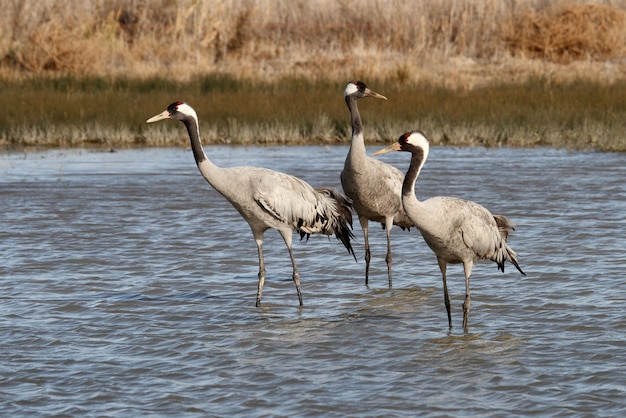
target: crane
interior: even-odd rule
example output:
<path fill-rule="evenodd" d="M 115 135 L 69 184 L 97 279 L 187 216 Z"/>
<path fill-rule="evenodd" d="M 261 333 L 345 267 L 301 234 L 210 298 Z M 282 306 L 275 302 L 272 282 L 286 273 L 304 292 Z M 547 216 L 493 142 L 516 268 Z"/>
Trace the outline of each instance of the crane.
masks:
<path fill-rule="evenodd" d="M 504 273 L 504 264 L 506 260 L 514 265 L 522 275 L 526 275 L 519 265 L 516 254 L 506 241 L 510 231 L 514 230 L 514 224 L 502 215 L 493 215 L 484 207 L 474 202 L 458 198 L 448 197 L 433 197 L 420 202 L 415 195 L 415 184 L 421 170 L 425 163 L 429 153 L 429 141 L 421 131 L 410 131 L 400 136 L 398 141 L 373 154 L 378 155 L 393 151 L 411 152 L 411 161 L 402 186 L 402 203 L 407 214 L 421 233 L 426 243 L 436 255 L 443 280 L 444 298 L 450 328 L 452 328 L 450 305 L 446 280 L 447 263 L 455 264 L 462 263 L 464 268 L 466 293 L 463 305 L 463 327 L 466 328 L 471 304 L 470 289 L 470 276 L 474 265 L 480 260 L 490 260 L 496 262 L 498 268 Z"/>
<path fill-rule="evenodd" d="M 292 249 L 292 236 L 294 230 L 299 232 L 301 239 L 317 233 L 334 236 L 342 242 L 350 254 L 355 255 L 349 239 L 353 237 L 352 228 L 352 209 L 350 200 L 332 188 L 314 188 L 304 181 L 294 176 L 265 168 L 244 166 L 224 168 L 217 166 L 207 157 L 200 140 L 198 117 L 194 109 L 187 103 L 179 101 L 170 104 L 165 111 L 146 120 L 150 123 L 165 119 L 173 119 L 181 121 L 187 129 L 193 154 L 200 173 L 210 185 L 231 203 L 249 225 L 258 249 L 259 270 L 256 306 L 260 306 L 266 272 L 262 249 L 264 231 L 274 229 L 280 233 L 287 247 L 293 268 L 292 277 L 296 287 L 300 306 L 302 302 L 299 273 Z"/>
<path fill-rule="evenodd" d="M 363 127 L 357 104 L 357 100 L 361 98 L 370 97 L 387 100 L 386 97 L 371 90 L 362 81 L 350 81 L 346 86 L 344 92 L 344 98 L 350 113 L 352 129 L 352 135 L 350 147 L 341 174 L 341 180 L 343 191 L 352 201 L 363 232 L 365 248 L 365 284 L 368 285 L 371 254 L 368 233 L 368 221 L 372 221 L 381 223 L 386 232 L 387 242 L 387 252 L 385 260 L 387 264 L 389 288 L 392 288 L 392 273 L 391 230 L 394 224 L 403 229 L 408 229 L 414 224 L 406 215 L 402 206 L 401 194 L 402 184 L 404 177 L 401 171 L 394 167 L 379 160 L 367 156 L 364 142 Z"/>

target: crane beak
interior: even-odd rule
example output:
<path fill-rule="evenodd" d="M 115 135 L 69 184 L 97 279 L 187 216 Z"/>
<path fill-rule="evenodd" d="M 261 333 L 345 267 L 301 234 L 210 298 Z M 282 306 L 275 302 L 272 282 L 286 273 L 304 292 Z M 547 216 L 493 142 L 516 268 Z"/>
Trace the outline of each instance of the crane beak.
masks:
<path fill-rule="evenodd" d="M 371 97 L 385 100 L 386 102 L 388 99 L 386 97 L 373 91 L 368 88 L 366 88 L 364 92 L 364 97 Z"/>
<path fill-rule="evenodd" d="M 150 123 L 155 122 L 161 120 L 170 118 L 170 114 L 168 110 L 165 110 L 165 111 L 159 114 L 152 117 L 146 121 L 146 123 Z"/>
<path fill-rule="evenodd" d="M 372 154 L 374 156 L 383 154 L 394 151 L 400 151 L 403 149 L 402 148 L 400 144 L 401 143 L 395 142 L 389 146 L 378 151 Z"/>

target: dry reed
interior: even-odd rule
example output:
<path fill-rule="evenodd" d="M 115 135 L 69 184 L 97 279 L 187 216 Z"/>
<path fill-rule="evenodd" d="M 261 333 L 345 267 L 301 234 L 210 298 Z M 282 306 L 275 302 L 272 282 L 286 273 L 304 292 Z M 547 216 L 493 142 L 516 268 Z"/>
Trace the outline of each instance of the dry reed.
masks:
<path fill-rule="evenodd" d="M 567 4 L 547 7 L 538 11 L 530 9 L 513 17 L 507 32 L 503 35 L 514 53 L 565 63 L 586 58 L 601 60 L 623 57 L 626 50 L 626 11 L 612 6 L 592 4 Z"/>
<path fill-rule="evenodd" d="M 268 81 L 295 76 L 341 80 L 352 78 L 387 80 L 403 83 L 431 82 L 453 88 L 471 88 L 492 82 L 511 81 L 521 82 L 537 76 L 563 77 L 566 82 L 581 76 L 611 82 L 623 75 L 626 1 L 526 0 L 507 2 L 496 0 L 434 0 L 426 2 L 403 0 L 156 0 L 88 0 L 82 1 L 44 0 L 0 1 L 0 73 L 6 78 L 34 74 L 70 74 L 78 76 L 125 76 L 145 78 L 159 76 L 186 81 L 200 74 L 221 73 L 236 77 Z M 568 67 L 554 64 L 582 59 L 581 64 Z"/>

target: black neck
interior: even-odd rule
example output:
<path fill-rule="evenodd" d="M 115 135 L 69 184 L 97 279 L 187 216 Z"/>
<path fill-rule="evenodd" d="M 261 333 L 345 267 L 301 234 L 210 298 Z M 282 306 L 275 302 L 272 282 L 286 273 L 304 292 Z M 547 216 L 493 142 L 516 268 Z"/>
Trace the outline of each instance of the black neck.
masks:
<path fill-rule="evenodd" d="M 357 104 L 357 100 L 353 95 L 349 95 L 344 98 L 349 109 L 351 117 L 352 131 L 352 136 L 360 135 L 363 131 L 363 128 L 361 119 Z"/>
<path fill-rule="evenodd" d="M 419 174 L 424 161 L 424 153 L 422 148 L 416 147 L 410 150 L 412 155 L 410 165 L 403 182 L 402 193 L 404 196 L 409 195 L 414 192 L 415 185 L 417 178 Z"/>
<path fill-rule="evenodd" d="M 197 122 L 193 117 L 188 117 L 182 120 L 182 121 L 186 127 L 189 135 L 192 150 L 195 160 L 198 165 L 207 158 L 203 150 L 200 140 L 199 135 L 199 131 Z"/>

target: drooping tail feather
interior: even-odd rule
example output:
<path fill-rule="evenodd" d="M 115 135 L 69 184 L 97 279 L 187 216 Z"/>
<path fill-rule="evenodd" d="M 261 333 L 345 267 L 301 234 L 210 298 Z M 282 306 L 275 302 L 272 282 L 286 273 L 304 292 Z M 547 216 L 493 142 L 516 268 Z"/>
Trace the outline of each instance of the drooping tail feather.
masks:
<path fill-rule="evenodd" d="M 517 255 L 513 249 L 509 247 L 506 241 L 508 238 L 510 232 L 515 230 L 515 224 L 503 215 L 493 215 L 495 221 L 498 227 L 501 236 L 504 241 L 503 243 L 504 249 L 503 256 L 501 260 L 497 261 L 498 267 L 504 273 L 504 261 L 507 260 L 513 264 L 518 270 L 522 275 L 527 276 L 526 275 L 519 265 L 517 258 Z"/>
<path fill-rule="evenodd" d="M 510 232 L 515 230 L 515 224 L 503 215 L 493 215 L 493 217 L 496 222 L 499 231 L 504 240 L 506 241 Z"/>
<path fill-rule="evenodd" d="M 350 240 L 355 237 L 352 231 L 353 224 L 352 213 L 352 203 L 350 199 L 343 195 L 333 188 L 315 188 L 317 192 L 329 198 L 332 202 L 335 210 L 326 220 L 327 226 L 325 229 L 328 235 L 332 233 L 337 239 L 341 241 L 348 251 L 356 260 L 356 256 L 352 247 Z M 304 233 L 300 232 L 302 239 Z"/>
<path fill-rule="evenodd" d="M 519 264 L 517 259 L 517 255 L 509 246 L 505 244 L 506 246 L 507 254 L 507 258 L 517 269 L 522 275 L 526 276 L 526 274 L 521 268 Z M 504 271 L 504 267 L 502 267 L 502 271 Z"/>

